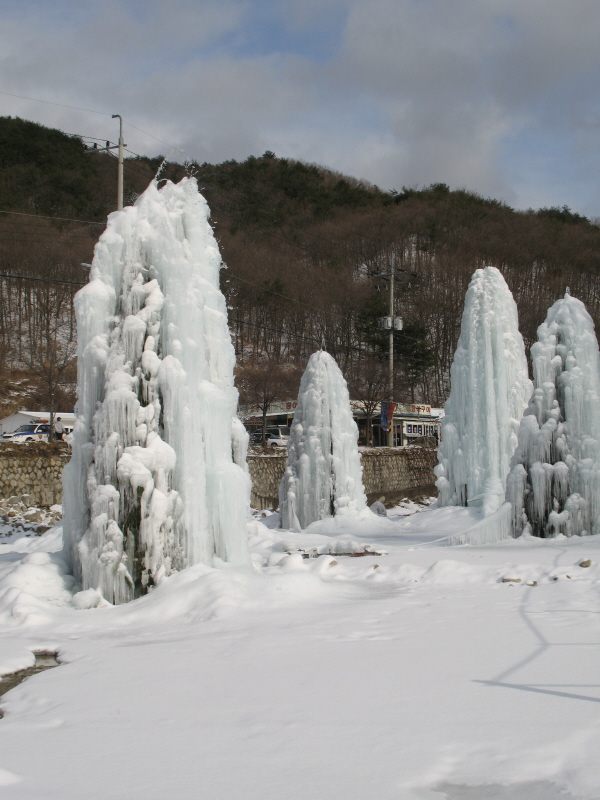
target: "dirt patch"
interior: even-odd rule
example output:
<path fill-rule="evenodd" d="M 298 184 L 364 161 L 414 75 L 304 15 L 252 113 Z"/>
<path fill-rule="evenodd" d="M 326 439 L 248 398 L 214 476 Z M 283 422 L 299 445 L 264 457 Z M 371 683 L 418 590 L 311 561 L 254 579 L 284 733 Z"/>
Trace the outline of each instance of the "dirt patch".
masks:
<path fill-rule="evenodd" d="M 4 456 L 27 457 L 48 457 L 58 455 L 70 455 L 70 448 L 67 443 L 60 441 L 47 442 L 35 441 L 33 442 L 21 443 L 17 444 L 6 442 L 0 442 L 0 455 Z"/>
<path fill-rule="evenodd" d="M 24 669 L 2 676 L 0 683 L 0 696 L 2 696 L 26 679 L 43 671 L 59 666 L 60 662 L 58 660 L 57 653 L 48 651 L 34 651 L 35 659 L 35 664 L 28 668 Z M 3 715 L 2 711 L 0 708 L 0 719 Z"/>

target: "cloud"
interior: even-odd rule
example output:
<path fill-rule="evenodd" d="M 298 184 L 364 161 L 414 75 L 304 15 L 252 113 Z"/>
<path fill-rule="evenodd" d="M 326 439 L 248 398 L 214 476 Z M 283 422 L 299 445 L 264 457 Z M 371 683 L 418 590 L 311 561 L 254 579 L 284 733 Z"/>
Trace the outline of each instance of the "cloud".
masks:
<path fill-rule="evenodd" d="M 160 139 L 171 142 L 199 160 L 217 161 L 275 150 L 276 154 L 319 162 L 389 188 L 442 181 L 501 198 L 519 206 L 568 204 L 593 215 L 600 214 L 599 161 L 595 154 L 599 113 L 600 57 L 596 46 L 600 32 L 600 5 L 594 0 L 566 4 L 561 0 L 375 0 L 151 0 L 114 0 L 100 4 L 21 2 L 7 3 L 0 38 L 3 90 L 119 114 Z M 1 114 L 17 114 L 73 132 L 115 138 L 115 123 L 108 118 L 0 97 Z M 164 145 L 128 127 L 130 149 L 151 154 L 167 150 Z"/>

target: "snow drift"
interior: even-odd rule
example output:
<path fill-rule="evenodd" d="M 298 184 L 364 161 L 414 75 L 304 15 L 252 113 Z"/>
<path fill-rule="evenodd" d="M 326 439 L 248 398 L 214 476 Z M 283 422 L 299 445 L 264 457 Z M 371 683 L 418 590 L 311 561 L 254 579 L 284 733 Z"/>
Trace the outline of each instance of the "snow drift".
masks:
<path fill-rule="evenodd" d="M 234 565 L 246 562 L 245 524 L 249 510 L 250 483 L 245 464 L 247 435 L 236 417 L 237 395 L 233 382 L 234 352 L 228 331 L 226 305 L 219 288 L 220 254 L 208 221 L 209 209 L 193 178 L 184 178 L 178 185 L 168 182 L 160 189 L 154 181 L 134 205 L 112 215 L 96 247 L 89 283 L 77 294 L 75 302 L 78 330 L 78 405 L 73 437 L 73 458 L 64 473 L 65 551 L 71 567 L 85 589 L 99 589 L 108 601 L 119 603 L 143 593 L 165 575 L 194 563 L 211 564 L 215 556 Z"/>
<path fill-rule="evenodd" d="M 516 536 L 526 530 L 538 536 L 600 534 L 600 401 L 599 350 L 593 322 L 583 303 L 570 295 L 567 289 L 565 296 L 551 307 L 546 320 L 538 329 L 538 340 L 531 349 L 535 388 L 519 429 L 519 444 L 508 481 L 507 496 L 513 507 L 513 529 Z"/>
<path fill-rule="evenodd" d="M 442 422 L 442 441 L 439 450 L 439 463 L 435 469 L 440 505 L 468 505 L 481 508 L 484 517 L 498 510 L 503 503 L 511 458 L 516 448 L 519 423 L 532 390 L 522 338 L 518 328 L 517 306 L 500 271 L 492 266 L 475 271 L 466 294 L 460 336 L 451 371 L 451 392 L 445 408 L 445 416 Z"/>
<path fill-rule="evenodd" d="M 318 351 L 311 356 L 302 379 L 288 446 L 288 462 L 280 487 L 281 524 L 284 528 L 298 530 L 328 516 L 357 514 L 368 507 L 362 480 L 362 469 L 357 445 L 358 431 L 352 414 L 346 382 L 334 359 L 325 351 Z"/>

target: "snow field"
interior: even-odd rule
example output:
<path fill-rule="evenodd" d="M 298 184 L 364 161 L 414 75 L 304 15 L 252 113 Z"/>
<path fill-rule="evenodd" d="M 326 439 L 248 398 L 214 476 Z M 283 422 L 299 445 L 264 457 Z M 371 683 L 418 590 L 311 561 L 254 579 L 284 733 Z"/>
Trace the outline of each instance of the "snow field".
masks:
<path fill-rule="evenodd" d="M 57 650 L 64 665 L 25 682 L 1 699 L 5 717 L 0 722 L 0 766 L 4 771 L 3 797 L 32 799 L 197 797 L 266 800 L 320 798 L 346 799 L 443 800 L 442 784 L 497 785 L 543 781 L 570 790 L 573 797 L 596 798 L 600 792 L 600 769 L 595 756 L 600 695 L 597 679 L 600 560 L 600 536 L 543 540 L 528 536 L 480 547 L 442 548 L 418 543 L 417 534 L 388 534 L 385 546 L 365 522 L 360 539 L 379 543 L 389 554 L 359 558 L 323 556 L 309 559 L 285 551 L 290 541 L 305 550 L 331 533 L 289 533 L 254 522 L 249 525 L 252 568 L 194 566 L 166 579 L 147 596 L 122 605 L 77 609 L 69 601 L 74 588 L 57 553 L 5 554 L 0 561 L 0 673 L 31 665 L 35 649 Z M 441 526 L 441 514 L 470 510 L 444 508 L 415 514 L 388 525 Z M 60 546 L 57 528 L 35 541 Z M 357 534 L 337 530 L 344 541 L 357 540 Z"/>

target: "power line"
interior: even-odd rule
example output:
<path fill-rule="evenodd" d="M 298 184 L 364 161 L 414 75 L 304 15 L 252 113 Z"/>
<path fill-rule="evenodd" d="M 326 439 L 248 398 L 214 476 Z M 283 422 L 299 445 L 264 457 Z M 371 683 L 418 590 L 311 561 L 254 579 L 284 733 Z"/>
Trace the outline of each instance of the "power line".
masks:
<path fill-rule="evenodd" d="M 55 102 L 30 97 L 4 91 L 0 91 L 0 94 L 17 98 L 64 108 L 92 113 L 105 116 L 112 117 L 113 115 L 109 113 Z M 173 151 L 179 152 L 188 159 L 190 155 L 180 148 L 172 145 L 145 131 L 127 120 L 123 121 L 129 126 L 160 143 L 168 147 Z M 92 139 L 95 137 L 79 137 Z M 73 135 L 79 136 L 78 134 L 66 134 Z M 99 138 L 98 141 L 104 141 Z"/>
<path fill-rule="evenodd" d="M 31 97 L 23 96 L 8 92 L 0 91 L 0 94 L 56 106 L 98 114 L 112 117 L 113 115 L 105 112 L 77 107 Z M 179 147 L 173 145 L 136 126 L 127 120 L 124 120 L 125 124 L 146 135 L 158 142 L 170 148 L 172 152 L 179 152 L 191 161 L 193 161 L 186 152 Z M 344 247 L 341 244 L 309 231 L 304 231 L 305 234 L 321 240 L 331 245 L 338 247 Z M 228 176 L 229 180 L 241 187 L 244 188 L 240 181 Z M 273 219 L 275 218 L 266 211 L 260 209 L 260 213 Z M 362 259 L 362 255 L 350 248 L 345 248 L 356 255 Z M 265 193 L 255 189 L 255 192 L 265 197 L 269 196 Z M 95 138 L 93 137 L 84 137 L 78 134 L 65 134 L 85 138 Z M 140 158 L 138 154 L 133 153 L 133 151 L 127 150 Z M 104 224 L 95 222 L 89 224 Z M 17 212 L 2 212 L 5 213 L 19 213 Z M 82 221 L 80 220 L 67 220 L 70 221 Z M 213 187 L 213 191 L 219 191 Z M 372 241 L 368 237 L 362 237 Z M 56 219 L 62 219 L 58 217 L 53 217 Z M 43 216 L 41 215 L 31 215 L 34 216 Z"/>
<path fill-rule="evenodd" d="M 124 120 L 127 125 L 144 134 L 148 136 L 158 142 L 170 148 L 171 151 L 179 152 L 188 160 L 192 161 L 188 153 L 187 153 L 179 147 L 173 145 L 166 142 L 134 125 L 130 121 Z"/>
<path fill-rule="evenodd" d="M 231 277 L 241 282 L 255 287 L 263 291 L 291 302 L 294 302 L 303 306 L 320 314 L 325 314 L 331 316 L 335 316 L 339 318 L 343 316 L 336 312 L 327 311 L 323 309 L 319 309 L 316 307 L 295 298 L 290 297 L 269 289 L 251 281 L 249 281 L 233 273 L 228 270 L 227 277 Z"/>
<path fill-rule="evenodd" d="M 168 147 L 172 150 L 177 150 L 185 155 L 184 151 L 177 147 L 175 147 L 169 143 L 168 143 L 132 124 L 131 122 L 127 121 L 127 124 L 131 127 L 155 140 L 163 144 Z"/>
<path fill-rule="evenodd" d="M 284 299 L 290 302 L 294 302 L 318 313 L 343 319 L 343 315 L 333 312 L 328 312 L 322 309 L 319 309 L 295 298 L 290 297 L 274 291 L 242 278 L 230 272 L 232 278 Z M 54 216 L 8 211 L 0 209 L 0 213 L 4 213 L 30 217 L 36 217 L 66 221 L 77 222 L 85 224 L 105 225 L 107 223 L 101 222 L 81 220 L 72 218 L 65 218 Z M 310 231 L 304 231 L 304 233 L 314 238 L 319 239 L 334 247 L 343 248 L 345 252 L 351 252 L 362 260 L 362 255 L 352 248 L 344 247 L 341 243 L 329 240 Z M 263 232 L 263 234 L 271 238 L 277 239 L 308 253 L 312 252 L 308 248 L 285 238 L 269 232 Z M 180 148 L 173 147 L 168 143 L 152 135 L 131 123 L 127 122 L 133 128 L 155 140 L 186 156 L 188 155 Z M 137 169 L 130 164 L 126 163 L 125 166 L 133 172 L 146 178 L 149 177 Z M 261 209 L 260 213 L 268 217 L 272 220 L 277 221 L 274 216 L 267 211 Z M 240 181 L 229 176 L 230 181 L 242 188 L 245 188 Z M 215 187 L 211 190 L 224 197 L 228 196 Z M 128 152 L 140 159 L 144 157 L 128 149 Z M 43 102 L 55 105 L 64 105 L 40 100 L 37 102 Z M 416 338 L 405 335 L 406 338 L 414 341 L 418 341 Z M 256 190 L 259 195 L 267 197 L 266 193 Z M 11 96 L 20 97 L 10 93 L 0 92 L 0 94 L 5 94 Z M 226 215 L 231 217 L 231 215 L 221 208 L 220 211 Z M 282 331 L 278 331 L 261 326 L 265 329 L 273 330 L 274 332 L 285 333 Z M 75 285 L 84 285 L 65 281 L 61 283 L 72 283 Z M 83 138 L 82 136 L 77 134 L 67 134 Z M 23 278 L 23 276 L 11 276 L 17 278 Z M 103 114 L 106 112 L 91 112 Z M 23 98 L 25 99 L 36 100 L 33 98 Z M 75 108 L 77 107 L 64 106 L 64 107 Z M 84 111 L 87 109 L 75 109 Z M 1 277 L 12 277 L 10 276 L 0 276 Z M 43 279 L 32 279 L 35 280 L 45 280 Z M 150 174 L 151 170 L 147 168 Z M 11 241 L 19 241 L 14 239 Z"/>
<path fill-rule="evenodd" d="M 237 322 L 241 323 L 241 324 L 264 330 L 281 334 L 285 336 L 290 336 L 294 338 L 298 338 L 302 340 L 302 341 L 307 340 L 320 344 L 319 340 L 312 337 L 291 333 L 291 332 L 262 325 L 244 320 L 238 320 Z"/>
<path fill-rule="evenodd" d="M 0 220 L 0 233 L 15 233 L 19 234 L 30 233 L 35 236 L 60 238 L 65 239 L 76 237 L 86 238 L 91 237 L 95 238 L 98 232 L 96 231 L 86 231 L 81 229 L 61 230 L 57 230 L 50 227 L 32 223 L 28 225 L 25 221 L 18 223 Z"/>
<path fill-rule="evenodd" d="M 282 294 L 240 277 L 231 272 L 227 272 L 229 276 L 239 281 L 255 287 L 263 291 L 286 300 L 303 306 L 319 314 L 323 314 L 340 319 L 344 319 L 344 315 L 337 312 L 325 311 L 302 301 Z M 11 212 L 0 210 L 0 213 L 16 214 L 29 217 L 39 217 L 53 219 L 61 219 L 66 220 L 66 218 L 50 217 L 45 215 L 25 214 L 21 212 Z M 12 277 L 17 279 L 40 280 L 46 280 L 38 278 L 26 278 L 23 276 L 14 276 L 0 275 L 0 277 L 7 278 Z M 420 342 L 420 340 L 405 333 L 403 338 L 416 342 Z M 19 241 L 22 243 L 28 243 L 34 241 L 33 239 L 23 240 L 10 239 L 11 242 Z M 67 281 L 58 281 L 61 283 L 69 283 L 75 285 L 84 285 L 83 283 L 79 283 Z M 90 221 L 72 219 L 67 221 L 73 221 L 86 223 Z M 277 237 L 276 235 L 266 234 L 278 239 L 288 242 L 282 237 Z M 295 245 L 306 252 L 310 252 L 308 249 L 299 245 Z M 285 333 L 282 331 L 277 331 L 274 329 L 268 329 L 276 332 Z M 91 223 L 104 225 L 106 223 Z M 253 324 L 244 322 L 243 324 Z M 54 281 L 45 281 L 51 283 Z"/>
<path fill-rule="evenodd" d="M 18 275 L 0 274 L 0 278 L 5 279 L 11 279 L 42 282 L 52 284 L 54 283 L 61 284 L 82 286 L 86 285 L 86 282 L 79 282 L 64 280 L 54 279 L 50 279 L 35 277 Z"/>
<path fill-rule="evenodd" d="M 35 228 L 30 232 L 25 228 L 4 228 L 0 226 L 0 240 L 7 241 L 21 241 L 42 242 L 47 244 L 53 242 L 65 244 L 73 244 L 77 243 L 86 244 L 94 243 L 97 239 L 91 235 L 89 238 L 83 234 L 75 232 L 62 236 L 52 232 L 46 232 Z M 17 238 L 18 237 L 27 237 L 27 239 Z"/>
<path fill-rule="evenodd" d="M 112 115 L 108 113 L 64 104 L 20 95 L 4 91 L 0 91 L 0 94 L 17 98 L 56 106 L 66 108 L 73 110 L 77 110 L 111 117 Z"/>
<path fill-rule="evenodd" d="M 93 137 L 86 135 L 71 133 L 62 131 L 65 135 L 75 137 L 81 139 L 88 139 L 93 141 L 102 142 L 108 142 L 112 145 L 116 145 L 116 143 L 101 137 Z"/>
<path fill-rule="evenodd" d="M 305 229 L 301 232 L 305 235 L 310 236 L 338 249 L 342 250 L 344 254 L 352 253 L 361 263 L 364 263 L 364 256 L 358 251 L 353 248 L 322 236 L 309 230 Z M 289 245 L 302 250 L 312 255 L 312 252 L 307 247 L 275 234 L 271 232 L 261 231 L 263 235 L 285 242 Z M 204 185 L 211 191 L 223 197 L 228 197 L 222 190 L 203 181 Z M 259 213 L 276 223 L 280 221 L 271 213 L 263 209 L 256 209 Z M 240 181 L 228 176 L 229 180 L 241 188 L 246 188 Z M 255 193 L 267 198 L 267 194 L 257 189 L 252 189 Z M 378 243 L 363 234 L 363 238 L 377 246 Z M 233 221 L 233 214 L 229 213 L 221 208 L 220 210 L 228 216 Z M 219 208 L 211 200 L 211 208 Z"/>
<path fill-rule="evenodd" d="M 68 229 L 62 227 L 59 229 L 51 224 L 42 221 L 38 222 L 34 222 L 29 219 L 27 220 L 13 219 L 6 217 L 8 218 L 1 218 L 1 224 L 16 226 L 14 225 L 25 226 L 28 230 L 32 227 L 41 228 L 46 231 L 56 233 L 71 233 L 79 231 L 92 234 L 92 232 L 87 229 L 87 222 L 82 222 L 80 227 Z M 45 220 L 45 217 L 39 215 L 41 220 Z M 32 214 L 31 217 L 37 217 L 38 215 Z M 8 214 L 12 212 L 4 212 Z M 92 235 L 96 235 L 94 231 Z M 52 216 L 50 219 L 54 219 Z"/>
<path fill-rule="evenodd" d="M 304 233 L 308 235 L 321 240 L 331 245 L 338 247 L 343 247 L 340 243 L 322 236 L 311 231 L 305 230 Z M 240 180 L 230 175 L 227 176 L 229 181 L 235 184 L 242 189 L 246 188 Z M 277 218 L 271 213 L 262 209 L 258 209 L 259 213 L 270 217 L 274 222 L 278 222 Z M 268 199 L 271 197 L 265 192 L 253 187 L 252 191 L 257 194 Z M 348 250 L 362 259 L 362 255 L 351 248 L 345 248 Z M 367 236 L 363 235 L 363 238 L 371 242 L 376 245 L 379 243 Z M 221 193 L 217 188 L 213 187 L 212 190 Z"/>
<path fill-rule="evenodd" d="M 106 225 L 105 221 L 101 222 L 71 218 L 67 218 L 40 214 L 34 214 L 0 209 L 0 213 L 22 216 L 31 217 L 50 219 L 54 219 L 64 221 L 77 222 L 87 224 L 102 225 Z"/>
<path fill-rule="evenodd" d="M 92 242 L 86 242 L 82 240 L 76 241 L 63 241 L 57 240 L 54 242 L 48 239 L 45 240 L 41 239 L 29 238 L 25 239 L 21 238 L 0 238 L 0 242 L 4 248 L 14 244 L 26 244 L 45 246 L 62 245 L 82 247 L 83 248 L 93 246 Z"/>
<path fill-rule="evenodd" d="M 259 329 L 282 334 L 280 335 L 297 338 L 303 341 L 310 341 L 317 344 L 320 348 L 324 337 L 320 339 L 310 336 L 299 334 L 295 334 L 291 332 L 251 322 L 244 320 L 236 320 L 236 324 L 240 324 L 250 326 Z M 359 354 L 360 355 L 369 355 L 365 348 L 349 344 L 343 344 L 339 343 L 338 349 L 343 350 L 350 350 Z M 234 324 L 230 324 L 229 327 L 234 327 Z"/>

